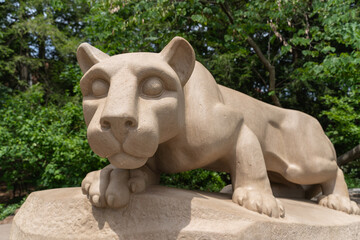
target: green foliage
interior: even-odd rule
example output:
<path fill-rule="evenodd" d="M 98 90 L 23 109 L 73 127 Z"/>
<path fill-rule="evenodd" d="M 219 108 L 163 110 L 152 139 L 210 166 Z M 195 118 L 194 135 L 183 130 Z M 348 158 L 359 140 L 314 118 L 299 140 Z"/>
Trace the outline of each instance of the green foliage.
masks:
<path fill-rule="evenodd" d="M 347 92 L 342 96 L 332 96 L 328 95 L 324 96 L 325 103 L 330 108 L 321 113 L 328 118 L 330 123 L 327 128 L 327 133 L 331 140 L 334 144 L 338 152 L 338 156 L 348 151 L 360 143 L 360 78 L 357 78 L 359 83 L 351 87 L 348 87 Z M 352 162 L 342 167 L 342 168 L 346 174 L 346 180 L 348 184 L 348 187 L 360 187 L 360 161 L 356 160 Z"/>
<path fill-rule="evenodd" d="M 347 167 L 345 165 L 345 170 L 347 170 L 347 174 L 345 176 L 345 180 L 347 184 L 348 188 L 358 188 L 360 187 L 360 183 L 359 170 L 358 170 L 360 166 L 357 163 L 357 166 Z M 352 162 L 351 166 L 353 164 Z"/>
<path fill-rule="evenodd" d="M 337 97 L 328 95 L 324 96 L 325 103 L 331 108 L 322 112 L 331 122 L 328 126 L 327 133 L 334 144 L 339 147 L 337 149 L 342 153 L 349 151 L 348 146 L 354 146 L 360 143 L 360 96 L 360 90 L 359 85 L 349 89 L 347 94 L 343 96 Z"/>
<path fill-rule="evenodd" d="M 54 91 L 65 90 L 71 90 L 73 86 L 57 84 L 59 81 L 58 77 L 62 69 L 57 66 L 66 64 L 63 62 L 74 62 L 76 49 L 81 37 L 80 31 L 83 27 L 82 18 L 88 11 L 88 2 L 83 0 L 49 1 L 31 0 L 27 1 L 17 0 L 0 1 L 0 33 L 0 83 L 10 87 L 23 90 L 35 83 L 40 82 Z"/>
<path fill-rule="evenodd" d="M 248 73 L 249 70 L 244 61 L 249 50 L 237 42 L 231 41 L 227 33 L 227 24 L 224 24 L 224 15 L 219 6 L 212 4 L 204 4 L 199 1 L 188 2 L 184 1 L 103 1 L 95 3 L 91 10 L 91 14 L 87 18 L 88 23 L 84 30 L 86 33 L 86 40 L 110 55 L 129 52 L 140 51 L 146 51 L 159 52 L 174 36 L 181 36 L 187 39 L 192 45 L 197 54 L 197 60 L 201 62 L 210 68 L 218 81 L 228 86 L 238 89 L 242 85 L 242 80 L 247 81 L 252 85 L 253 83 Z M 227 36 L 227 42 L 224 41 L 224 36 Z"/>
<path fill-rule="evenodd" d="M 195 190 L 199 190 L 211 192 L 219 192 L 225 185 L 230 184 L 230 176 L 226 173 L 221 173 L 200 169 L 196 169 L 198 170 L 194 170 L 176 174 L 161 174 L 161 184 L 168 186 L 186 189 Z"/>
<path fill-rule="evenodd" d="M 98 157 L 90 150 L 86 138 L 86 130 L 83 122 L 82 111 L 80 100 L 77 96 L 73 97 L 63 96 L 66 103 L 61 106 L 57 106 L 51 103 L 44 103 L 44 91 L 41 85 L 37 84 L 27 90 L 8 97 L 0 111 L 1 118 L 0 121 L 0 154 L 1 168 L 0 181 L 4 182 L 11 188 L 17 185 L 29 185 L 36 186 L 40 188 L 48 188 L 66 186 L 78 186 L 86 173 L 92 170 L 100 168 L 105 165 L 105 160 Z"/>
<path fill-rule="evenodd" d="M 25 202 L 26 198 L 25 196 L 22 200 L 16 203 L 8 204 L 9 205 L 4 204 L 0 204 L 0 221 L 11 215 L 13 215 L 18 208 Z"/>

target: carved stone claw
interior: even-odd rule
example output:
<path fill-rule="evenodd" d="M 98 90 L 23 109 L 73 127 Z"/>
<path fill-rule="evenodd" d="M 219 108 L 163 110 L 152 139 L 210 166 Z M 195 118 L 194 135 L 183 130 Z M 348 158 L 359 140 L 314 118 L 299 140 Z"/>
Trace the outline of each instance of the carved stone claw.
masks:
<path fill-rule="evenodd" d="M 129 171 L 115 168 L 111 167 L 107 167 L 97 171 L 91 172 L 86 176 L 82 183 L 82 191 L 89 199 L 92 204 L 97 207 L 107 207 L 118 208 L 123 207 L 129 203 L 130 197 L 130 190 L 128 186 L 129 176 Z"/>
<path fill-rule="evenodd" d="M 357 204 L 346 197 L 335 194 L 331 194 L 329 195 L 323 195 L 319 197 L 318 202 L 319 200 L 319 205 L 332 209 L 342 211 L 346 213 L 351 214 L 360 215 L 360 209 Z"/>
<path fill-rule="evenodd" d="M 271 194 L 265 193 L 252 189 L 241 188 L 237 188 L 234 192 L 232 198 L 233 202 L 237 203 L 242 206 L 252 211 L 259 212 L 257 213 L 268 215 L 266 216 L 278 218 L 285 216 L 285 211 L 282 203 Z"/>

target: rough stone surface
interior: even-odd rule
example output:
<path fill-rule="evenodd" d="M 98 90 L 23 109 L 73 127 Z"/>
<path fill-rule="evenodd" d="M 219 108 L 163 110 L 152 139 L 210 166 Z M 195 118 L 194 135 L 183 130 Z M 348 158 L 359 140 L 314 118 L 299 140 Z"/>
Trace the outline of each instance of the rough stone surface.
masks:
<path fill-rule="evenodd" d="M 16 215 L 13 222 L 10 239 L 15 240 L 40 240 L 109 239 L 245 239 L 353 239 L 360 239 L 360 216 L 352 215 L 326 208 L 309 201 L 279 198 L 287 209 L 285 218 L 272 218 L 252 212 L 232 202 L 230 194 L 210 193 L 199 192 L 156 186 L 151 186 L 144 192 L 132 195 L 129 205 L 121 209 L 98 208 L 91 205 L 86 196 L 82 195 L 80 188 L 69 188 L 57 189 L 35 192 L 31 194 Z"/>
<path fill-rule="evenodd" d="M 9 240 L 9 239 L 11 224 L 0 224 L 0 240 Z"/>

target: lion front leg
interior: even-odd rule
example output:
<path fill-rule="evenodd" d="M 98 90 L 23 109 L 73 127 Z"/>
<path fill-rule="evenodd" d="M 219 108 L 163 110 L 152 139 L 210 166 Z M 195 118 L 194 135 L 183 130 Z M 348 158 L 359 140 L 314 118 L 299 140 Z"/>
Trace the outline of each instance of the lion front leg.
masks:
<path fill-rule="evenodd" d="M 232 185 L 234 190 L 232 200 L 242 206 L 250 210 L 276 218 L 285 216 L 285 212 L 281 202 L 274 197 L 270 185 L 266 169 L 265 162 L 259 141 L 253 132 L 245 125 L 243 125 L 240 131 L 236 146 L 235 156 L 233 156 L 234 166 L 231 173 Z"/>
<path fill-rule="evenodd" d="M 131 170 L 117 168 L 110 164 L 101 170 L 90 172 L 84 179 L 81 186 L 83 194 L 85 194 L 93 205 L 97 207 L 103 207 L 120 208 L 125 206 L 130 202 L 130 194 L 144 191 L 148 185 L 159 183 L 159 175 L 153 171 L 146 165 L 137 169 L 129 169 Z"/>

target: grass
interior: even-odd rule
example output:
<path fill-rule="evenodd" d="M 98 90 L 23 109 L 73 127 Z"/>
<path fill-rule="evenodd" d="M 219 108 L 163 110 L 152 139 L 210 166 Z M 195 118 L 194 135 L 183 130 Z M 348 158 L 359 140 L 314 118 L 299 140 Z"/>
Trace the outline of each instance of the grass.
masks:
<path fill-rule="evenodd" d="M 23 199 L 16 203 L 6 204 L 0 204 L 0 221 L 4 219 L 9 216 L 13 215 L 15 213 L 16 209 L 20 208 L 21 205 L 25 202 L 26 198 L 25 196 Z"/>

